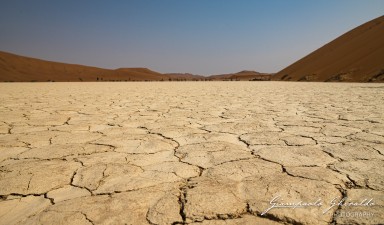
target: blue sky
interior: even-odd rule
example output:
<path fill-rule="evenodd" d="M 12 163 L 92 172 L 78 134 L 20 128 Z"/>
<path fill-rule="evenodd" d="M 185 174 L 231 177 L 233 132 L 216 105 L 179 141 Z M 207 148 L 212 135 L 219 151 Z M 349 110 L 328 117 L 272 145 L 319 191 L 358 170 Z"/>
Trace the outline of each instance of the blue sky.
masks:
<path fill-rule="evenodd" d="M 106 68 L 133 67 L 147 67 L 160 72 L 187 72 L 205 75 L 237 72 L 243 70 L 254 70 L 262 72 L 277 72 L 342 34 L 363 23 L 382 15 L 384 11 L 384 0 L 323 0 L 319 1 L 299 0 L 162 0 L 68 0 L 64 1 L 42 0 L 1 0 L 0 5 L 0 50 L 48 60 L 88 65 Z"/>

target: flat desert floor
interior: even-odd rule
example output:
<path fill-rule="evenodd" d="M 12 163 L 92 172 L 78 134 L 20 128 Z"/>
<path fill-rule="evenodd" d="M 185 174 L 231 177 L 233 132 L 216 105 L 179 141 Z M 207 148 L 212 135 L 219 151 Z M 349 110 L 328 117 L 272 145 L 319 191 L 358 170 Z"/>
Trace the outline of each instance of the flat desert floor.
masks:
<path fill-rule="evenodd" d="M 384 220 L 384 84 L 249 82 L 140 82 L 132 83 L 0 83 L 0 224 L 166 224 L 232 225 L 239 224 L 381 224 Z"/>

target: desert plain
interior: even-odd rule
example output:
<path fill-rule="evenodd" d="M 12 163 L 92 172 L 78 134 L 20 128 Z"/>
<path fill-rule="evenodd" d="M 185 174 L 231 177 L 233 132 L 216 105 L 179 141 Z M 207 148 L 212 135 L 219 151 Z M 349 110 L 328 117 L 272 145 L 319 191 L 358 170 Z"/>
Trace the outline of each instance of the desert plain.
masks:
<path fill-rule="evenodd" d="M 171 82 L 83 83 L 1 83 L 0 89 L 0 224 L 194 224 L 204 225 L 261 224 L 379 224 L 384 222 L 384 84 L 343 83 L 251 82 Z"/>

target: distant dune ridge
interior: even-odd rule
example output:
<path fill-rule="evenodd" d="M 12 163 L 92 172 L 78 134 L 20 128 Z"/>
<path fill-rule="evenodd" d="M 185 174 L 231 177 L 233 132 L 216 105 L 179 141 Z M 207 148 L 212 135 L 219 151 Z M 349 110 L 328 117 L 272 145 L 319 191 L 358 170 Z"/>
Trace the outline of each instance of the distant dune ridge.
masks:
<path fill-rule="evenodd" d="M 308 55 L 279 72 L 272 78 L 273 80 L 306 81 L 328 81 L 373 82 L 384 82 L 384 15 L 358 27 L 346 33 Z"/>
<path fill-rule="evenodd" d="M 183 80 L 185 79 L 190 80 L 204 80 L 209 78 L 204 76 L 198 75 L 196 75 L 188 73 L 167 73 L 164 75 L 166 75 L 171 79 L 173 79 L 178 80 L 176 79 Z"/>
<path fill-rule="evenodd" d="M 215 75 L 210 76 L 211 79 L 214 80 L 232 80 L 238 81 L 236 80 L 247 81 L 266 81 L 271 79 L 272 74 L 264 73 L 260 73 L 255 71 L 251 71 L 245 70 L 240 72 L 231 74 Z"/>
<path fill-rule="evenodd" d="M 114 70 L 80 65 L 54 62 L 31 58 L 0 51 L 0 82 L 38 82 L 57 81 L 61 82 L 68 81 L 184 81 L 213 80 L 251 80 L 261 76 L 261 79 L 270 78 L 270 75 L 266 76 L 260 73 L 252 71 L 244 71 L 233 74 L 218 75 L 205 77 L 200 75 L 195 75 L 187 73 L 172 73 L 164 74 L 156 72 L 146 68 L 121 68 Z"/>
<path fill-rule="evenodd" d="M 0 52 L 0 81 L 17 82 L 23 81 L 27 82 L 34 81 L 130 81 L 141 80 L 164 80 L 168 79 L 168 76 L 150 70 L 145 68 L 122 68 L 114 70 L 105 69 L 94 67 L 79 65 L 53 62 L 26 57 L 4 52 Z"/>

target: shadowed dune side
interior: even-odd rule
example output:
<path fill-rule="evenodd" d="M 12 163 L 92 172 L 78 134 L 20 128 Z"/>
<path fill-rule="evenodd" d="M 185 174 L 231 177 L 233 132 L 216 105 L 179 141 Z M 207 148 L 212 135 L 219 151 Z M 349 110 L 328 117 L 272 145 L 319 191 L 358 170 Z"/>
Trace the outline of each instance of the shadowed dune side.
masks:
<path fill-rule="evenodd" d="M 358 27 L 346 33 L 308 55 L 279 72 L 271 79 L 275 80 L 304 81 L 332 81 L 367 82 L 384 82 L 384 15 Z"/>

